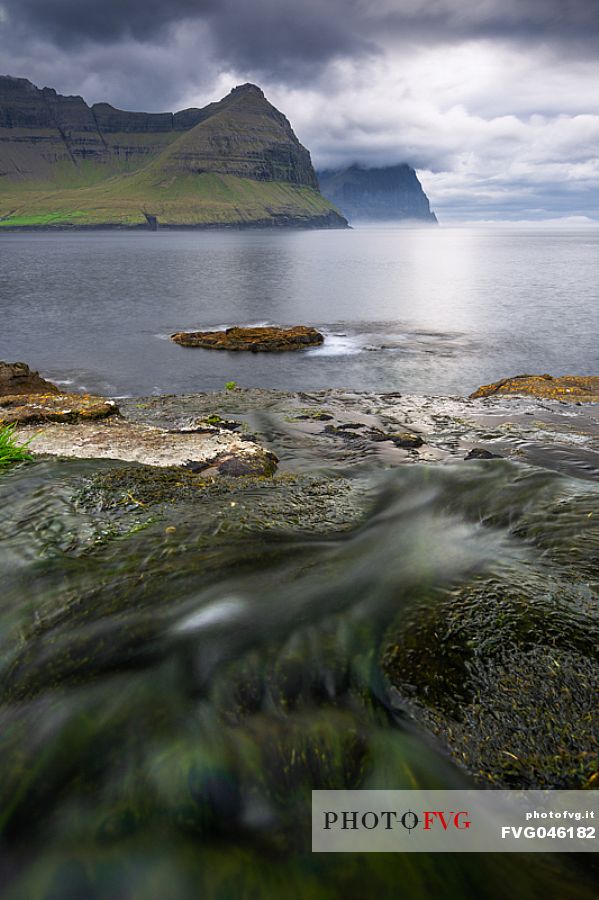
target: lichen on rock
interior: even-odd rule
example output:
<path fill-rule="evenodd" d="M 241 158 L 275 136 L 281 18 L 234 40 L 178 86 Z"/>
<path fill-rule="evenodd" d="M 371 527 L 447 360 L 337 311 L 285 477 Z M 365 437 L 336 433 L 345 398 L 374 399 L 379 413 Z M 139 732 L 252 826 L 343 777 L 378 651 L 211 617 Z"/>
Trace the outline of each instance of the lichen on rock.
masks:
<path fill-rule="evenodd" d="M 71 423 L 85 421 L 93 421 L 111 416 L 118 411 L 115 401 L 90 395 L 53 393 L 28 393 L 0 396 L 0 424 L 30 425 L 44 423 Z"/>
<path fill-rule="evenodd" d="M 529 395 L 544 399 L 559 400 L 570 402 L 599 402 L 599 376 L 577 376 L 569 375 L 554 377 L 548 374 L 535 375 L 529 374 L 524 374 L 503 379 L 497 382 L 482 386 L 470 395 L 471 400 L 497 395 Z"/>

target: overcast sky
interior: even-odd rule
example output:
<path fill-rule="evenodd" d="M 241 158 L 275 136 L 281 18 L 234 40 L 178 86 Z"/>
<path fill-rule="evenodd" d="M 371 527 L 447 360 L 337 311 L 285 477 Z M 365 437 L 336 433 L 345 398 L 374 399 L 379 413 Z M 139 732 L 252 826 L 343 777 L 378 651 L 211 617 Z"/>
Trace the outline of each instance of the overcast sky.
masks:
<path fill-rule="evenodd" d="M 599 220 L 599 0 L 102 0 L 0 0 L 0 71 L 83 96 L 89 103 L 104 100 L 122 108 L 151 111 L 173 110 L 216 100 L 244 81 L 255 81 L 288 117 L 319 168 L 359 161 L 372 166 L 404 161 L 414 165 L 441 220 L 548 219 L 577 216 Z"/>

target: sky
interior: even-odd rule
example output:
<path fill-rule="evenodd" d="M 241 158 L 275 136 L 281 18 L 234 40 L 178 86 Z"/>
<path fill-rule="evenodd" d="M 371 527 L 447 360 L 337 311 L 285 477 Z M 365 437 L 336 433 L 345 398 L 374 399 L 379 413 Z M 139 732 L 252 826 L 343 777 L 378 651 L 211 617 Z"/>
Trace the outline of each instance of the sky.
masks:
<path fill-rule="evenodd" d="M 0 73 L 26 77 L 39 86 L 52 86 L 61 93 L 82 95 L 88 102 L 106 101 L 126 110 L 162 111 L 202 105 L 226 95 L 233 86 L 248 81 L 260 84 L 270 101 L 288 116 L 299 138 L 310 150 L 316 168 L 336 167 L 356 162 L 372 167 L 406 161 L 415 167 L 441 222 L 514 220 L 599 222 L 599 0 L 238 0 L 0 0 Z"/>

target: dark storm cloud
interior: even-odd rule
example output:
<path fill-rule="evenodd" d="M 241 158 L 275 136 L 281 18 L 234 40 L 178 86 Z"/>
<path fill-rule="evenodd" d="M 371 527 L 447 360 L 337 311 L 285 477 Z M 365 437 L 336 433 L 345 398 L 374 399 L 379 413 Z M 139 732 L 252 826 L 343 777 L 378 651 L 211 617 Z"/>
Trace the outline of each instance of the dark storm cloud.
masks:
<path fill-rule="evenodd" d="M 33 36 L 45 36 L 63 48 L 81 40 L 104 43 L 131 38 L 143 42 L 160 42 L 167 28 L 183 21 L 198 21 L 206 24 L 220 56 L 229 65 L 273 73 L 280 69 L 283 77 L 288 76 L 294 63 L 299 66 L 304 77 L 310 76 L 302 64 L 324 64 L 339 55 L 373 52 L 379 42 L 449 42 L 471 38 L 499 38 L 513 41 L 526 40 L 577 48 L 577 52 L 592 49 L 599 38 L 599 0 L 415 0 L 256 0 L 93 0 L 3 0 L 8 19 Z"/>
<path fill-rule="evenodd" d="M 328 167 L 357 162 L 379 166 L 404 160 L 418 167 L 433 204 L 442 214 L 521 218 L 566 214 L 599 216 L 599 106 L 595 86 L 599 80 L 599 0 L 102 0 L 0 0 L 0 70 L 67 93 L 81 94 L 89 103 L 104 100 L 122 108 L 160 111 L 204 104 L 225 94 L 237 83 L 249 80 L 260 83 L 271 100 L 289 116 L 301 140 L 311 149 L 316 166 Z"/>
<path fill-rule="evenodd" d="M 60 44 L 67 44 L 75 40 L 85 39 L 104 43 L 130 36 L 141 40 L 155 37 L 164 26 L 187 16 L 201 16 L 218 7 L 218 0 L 144 0 L 107 0 L 88 2 L 84 0 L 8 0 L 3 4 L 11 21 L 26 24 L 33 34 L 49 36 Z"/>

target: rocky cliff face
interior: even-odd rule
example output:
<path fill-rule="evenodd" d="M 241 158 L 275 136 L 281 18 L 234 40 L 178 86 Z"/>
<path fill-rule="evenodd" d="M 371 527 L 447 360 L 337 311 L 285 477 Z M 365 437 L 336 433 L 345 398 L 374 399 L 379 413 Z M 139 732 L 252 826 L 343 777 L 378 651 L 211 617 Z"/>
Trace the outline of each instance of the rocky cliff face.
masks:
<path fill-rule="evenodd" d="M 171 141 L 199 122 L 202 116 L 202 110 L 188 110 L 178 114 L 154 114 L 123 112 L 103 102 L 89 107 L 80 96 L 62 96 L 50 88 L 39 89 L 26 79 L 0 75 L 0 177 L 17 180 L 51 180 L 57 173 L 52 167 L 57 163 L 63 163 L 61 176 L 76 179 L 83 174 L 77 170 L 81 161 L 96 163 L 104 169 L 132 168 L 158 153 Z"/>
<path fill-rule="evenodd" d="M 17 180 L 30 179 L 45 180 L 52 177 L 52 166 L 59 162 L 69 164 L 76 179 L 78 163 L 85 160 L 103 166 L 135 168 L 174 144 L 172 151 L 164 157 L 164 168 L 170 172 L 213 172 L 263 180 L 282 181 L 319 188 L 308 151 L 299 143 L 286 117 L 272 106 L 258 87 L 246 84 L 234 89 L 228 97 L 203 109 L 189 109 L 176 113 L 150 114 L 118 110 L 107 103 L 97 103 L 90 108 L 80 96 L 63 96 L 48 88 L 39 89 L 26 79 L 0 76 L 0 177 Z"/>
<path fill-rule="evenodd" d="M 161 160 L 162 169 L 169 172 L 201 173 L 207 172 L 238 176 L 260 181 L 278 181 L 318 188 L 318 184 L 308 151 L 300 144 L 285 116 L 268 103 L 262 91 L 256 85 L 246 84 L 234 89 L 224 100 L 212 105 L 208 115 L 168 149 Z"/>
<path fill-rule="evenodd" d="M 344 227 L 347 223 L 321 195 L 308 152 L 299 142 L 286 117 L 272 106 L 257 86 L 246 84 L 234 89 L 227 97 L 202 109 L 188 109 L 175 113 L 142 113 L 121 111 L 104 102 L 90 106 L 79 96 L 62 96 L 49 88 L 39 89 L 26 79 L 1 76 L 0 81 L 0 227 L 111 225 L 147 225 L 294 224 Z"/>
<path fill-rule="evenodd" d="M 431 211 L 429 201 L 421 186 L 415 171 L 407 163 L 393 166 L 369 169 L 358 165 L 353 165 L 345 169 L 324 171 L 317 173 L 322 194 L 339 208 L 341 212 L 351 220 L 418 220 L 433 223 L 437 222 L 435 214 Z"/>

